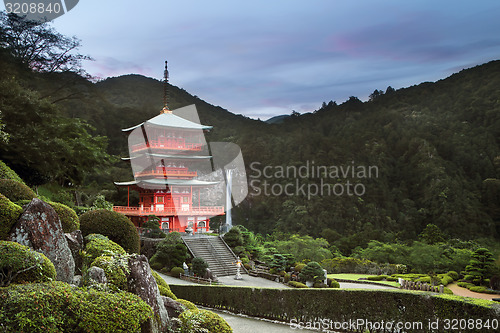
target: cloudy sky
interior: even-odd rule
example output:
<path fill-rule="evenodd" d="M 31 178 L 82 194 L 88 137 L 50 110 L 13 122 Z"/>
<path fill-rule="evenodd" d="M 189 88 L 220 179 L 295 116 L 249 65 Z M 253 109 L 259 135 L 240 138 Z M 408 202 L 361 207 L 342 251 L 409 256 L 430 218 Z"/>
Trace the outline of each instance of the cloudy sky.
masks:
<path fill-rule="evenodd" d="M 302 113 L 315 110 L 325 101 L 333 100 L 341 103 L 353 95 L 365 100 L 374 89 L 400 88 L 427 81 L 436 81 L 462 69 L 500 58 L 500 0 L 465 1 L 339 0 L 270 0 L 266 1 L 216 0 L 209 1 L 151 0 L 147 1 L 113 0 L 82 0 L 74 9 L 54 21 L 55 29 L 66 35 L 74 35 L 82 40 L 81 53 L 90 55 L 96 61 L 83 64 L 90 74 L 102 78 L 134 73 L 161 79 L 165 59 L 169 62 L 170 82 L 213 104 L 250 117 L 264 119 L 281 114 L 289 114 L 294 110 Z"/>

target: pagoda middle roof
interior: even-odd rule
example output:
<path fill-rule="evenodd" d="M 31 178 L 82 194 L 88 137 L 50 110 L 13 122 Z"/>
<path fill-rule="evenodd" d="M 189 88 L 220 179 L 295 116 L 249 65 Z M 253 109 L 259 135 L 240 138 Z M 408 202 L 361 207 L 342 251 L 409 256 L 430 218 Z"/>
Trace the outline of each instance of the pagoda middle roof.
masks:
<path fill-rule="evenodd" d="M 204 159 L 209 159 L 212 157 L 209 155 L 184 155 L 178 154 L 170 155 L 164 154 L 148 153 L 144 153 L 146 154 L 142 154 L 132 157 L 124 157 L 120 159 L 125 160 L 130 160 L 139 158 L 143 158 L 145 155 L 157 158 L 172 159 L 195 159 L 199 160 Z"/>
<path fill-rule="evenodd" d="M 133 130 L 143 125 L 147 124 L 162 127 L 180 128 L 184 129 L 201 130 L 208 130 L 212 128 L 212 126 L 208 126 L 197 123 L 178 116 L 172 113 L 166 112 L 156 116 L 142 123 L 132 127 L 121 130 L 124 132 L 128 132 Z"/>

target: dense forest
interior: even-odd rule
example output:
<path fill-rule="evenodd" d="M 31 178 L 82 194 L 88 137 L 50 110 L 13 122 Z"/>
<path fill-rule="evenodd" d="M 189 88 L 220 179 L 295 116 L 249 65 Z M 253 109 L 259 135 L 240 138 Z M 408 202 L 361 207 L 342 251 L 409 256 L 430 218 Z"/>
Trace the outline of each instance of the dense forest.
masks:
<path fill-rule="evenodd" d="M 231 113 L 219 106 L 214 106 L 178 87 L 169 84 L 169 105 L 173 109 L 192 104 L 196 105 L 202 123 L 215 127 L 207 135 L 207 140 L 234 142 L 241 147 L 250 183 L 249 196 L 233 213 L 233 223 L 243 225 L 251 231 L 265 235 L 277 231 L 325 238 L 347 256 L 356 247 L 365 248 L 370 240 L 388 242 L 416 240 L 427 224 L 436 224 L 447 238 L 499 240 L 500 236 L 500 61 L 494 61 L 460 72 L 437 82 L 428 82 L 401 89 L 376 87 L 366 103 L 353 96 L 343 103 L 325 102 L 316 111 L 302 115 L 294 113 L 271 124 Z M 48 56 L 30 57 L 29 37 L 22 43 L 12 43 L 16 26 L 3 15 L 0 33 L 0 105 L 2 129 L 0 158 L 41 193 L 74 206 L 89 204 L 100 193 L 116 205 L 126 204 L 126 193 L 113 185 L 113 181 L 131 180 L 132 176 L 129 164 L 118 159 L 127 154 L 127 139 L 120 129 L 138 124 L 158 114 L 162 106 L 163 82 L 139 75 L 128 75 L 95 82 L 77 66 L 84 57 L 77 54 L 54 65 Z M 303 188 L 345 186 L 348 181 L 350 185 L 362 184 L 363 193 L 328 193 L 309 195 L 296 189 Z M 276 171 L 311 166 L 325 166 L 319 173 L 306 175 L 280 174 Z M 332 174 L 332 167 L 342 170 L 375 166 L 378 172 L 370 178 L 352 172 Z M 266 181 L 271 187 L 292 184 L 290 195 L 280 191 L 265 195 L 263 185 Z M 78 42 L 51 31 L 67 48 L 74 49 Z M 45 27 L 24 26 L 24 30 L 36 35 Z M 273 172 L 263 174 L 265 166 Z M 158 64 L 158 73 L 164 69 Z"/>

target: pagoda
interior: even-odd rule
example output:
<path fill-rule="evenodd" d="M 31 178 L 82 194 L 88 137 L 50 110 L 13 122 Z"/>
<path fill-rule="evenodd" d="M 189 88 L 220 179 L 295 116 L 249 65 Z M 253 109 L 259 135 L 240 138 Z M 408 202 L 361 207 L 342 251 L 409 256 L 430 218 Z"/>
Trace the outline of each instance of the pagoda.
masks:
<path fill-rule="evenodd" d="M 202 125 L 198 122 L 179 116 L 184 108 L 172 111 L 168 108 L 168 77 L 167 62 L 165 62 L 164 99 L 164 106 L 159 115 L 133 127 L 122 129 L 124 133 L 129 133 L 129 157 L 123 159 L 131 162 L 134 180 L 125 182 L 114 182 L 117 187 L 127 187 L 127 206 L 114 206 L 113 210 L 128 216 L 138 228 L 147 220 L 149 215 L 156 215 L 160 220 L 160 228 L 165 232 L 209 232 L 209 225 L 210 217 L 224 214 L 224 206 L 201 206 L 208 189 L 220 183 L 199 179 L 200 173 L 211 172 L 211 161 L 204 134 L 213 127 Z M 130 207 L 130 190 L 139 192 L 139 207 Z"/>

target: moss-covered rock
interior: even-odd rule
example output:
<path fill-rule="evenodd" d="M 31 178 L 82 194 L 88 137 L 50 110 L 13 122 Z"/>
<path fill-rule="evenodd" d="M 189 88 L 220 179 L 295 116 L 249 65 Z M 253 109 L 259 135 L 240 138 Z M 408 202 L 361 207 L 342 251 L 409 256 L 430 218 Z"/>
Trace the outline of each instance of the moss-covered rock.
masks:
<path fill-rule="evenodd" d="M 126 251 L 118 244 L 110 240 L 105 236 L 96 234 L 92 234 L 85 237 L 86 243 L 85 249 L 82 254 L 83 260 L 83 264 L 88 267 L 89 267 L 95 259 L 104 255 L 121 254 L 126 254 Z"/>
<path fill-rule="evenodd" d="M 103 209 L 98 210 L 93 210 L 85 213 L 80 216 L 80 229 L 84 237 L 90 234 L 101 234 L 106 236 L 111 240 L 119 244 L 129 253 L 140 253 L 140 247 L 139 236 L 136 228 L 132 222 L 125 216 L 116 212 Z"/>
<path fill-rule="evenodd" d="M 26 185 L 17 181 L 10 179 L 0 179 L 0 193 L 4 194 L 7 197 L 14 202 L 22 200 L 31 200 L 37 197 L 34 191 Z"/>
<path fill-rule="evenodd" d="M 0 240 L 6 240 L 12 228 L 17 221 L 22 212 L 22 208 L 19 206 L 11 202 L 7 197 L 0 193 Z"/>
<path fill-rule="evenodd" d="M 233 331 L 229 325 L 222 317 L 215 313 L 208 310 L 187 310 L 182 313 L 179 318 L 182 324 L 182 329 L 188 332 L 193 332 L 201 328 L 207 329 L 211 333 L 232 333 Z"/>
<path fill-rule="evenodd" d="M 6 288 L 0 288 L 0 322 L 6 332 L 33 332 L 37 333 L 56 332 L 74 333 L 79 332 L 99 333 L 140 332 L 142 327 L 153 318 L 152 308 L 137 296 L 127 292 L 113 293 L 75 288 L 61 282 L 48 282 L 50 283 L 15 285 Z"/>
<path fill-rule="evenodd" d="M 53 202 L 48 202 L 54 209 L 60 218 L 63 230 L 66 233 L 70 233 L 76 230 L 80 229 L 80 224 L 79 219 L 75 211 L 66 205 L 61 203 Z"/>
<path fill-rule="evenodd" d="M 99 267 L 103 269 L 107 280 L 108 286 L 111 290 L 116 291 L 120 290 L 123 291 L 127 291 L 127 284 L 128 266 L 126 256 L 118 254 L 113 256 L 109 255 L 105 255 L 98 257 L 92 262 L 90 266 L 94 266 Z"/>
<path fill-rule="evenodd" d="M 44 282 L 54 280 L 56 277 L 56 271 L 54 266 L 50 260 L 44 255 L 31 249 L 28 247 L 14 242 L 4 241 L 0 241 L 0 273 L 0 286 L 6 286 L 12 283 Z"/>
<path fill-rule="evenodd" d="M 15 171 L 14 171 L 9 167 L 2 161 L 0 159 L 0 179 L 10 179 L 18 182 L 24 184 L 24 181 L 19 177 Z"/>

